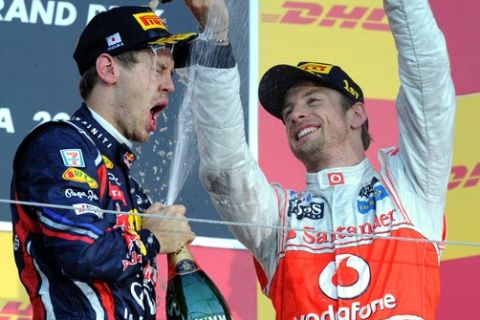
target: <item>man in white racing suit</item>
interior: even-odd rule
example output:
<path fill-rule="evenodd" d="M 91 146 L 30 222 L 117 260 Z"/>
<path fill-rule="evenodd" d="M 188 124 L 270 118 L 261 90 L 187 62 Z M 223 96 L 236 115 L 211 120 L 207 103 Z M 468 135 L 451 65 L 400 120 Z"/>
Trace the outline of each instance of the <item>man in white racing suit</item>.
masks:
<path fill-rule="evenodd" d="M 234 226 L 231 231 L 254 254 L 259 279 L 265 293 L 272 301 L 278 319 L 434 319 L 439 297 L 439 259 L 444 238 L 444 207 L 452 157 L 455 98 L 445 40 L 435 21 L 427 0 L 384 0 L 384 6 L 397 47 L 401 87 L 396 101 L 400 132 L 399 147 L 379 150 L 381 170 L 377 173 L 365 155 L 370 140 L 362 90 L 340 67 L 325 63 L 303 62 L 297 66 L 279 65 L 268 70 L 260 82 L 259 99 L 265 109 L 284 122 L 289 143 L 293 153 L 306 167 L 307 186 L 305 191 L 297 192 L 269 183 L 250 153 L 245 139 L 243 114 L 238 94 L 239 78 L 236 68 L 198 72 L 195 120 L 200 152 L 200 173 L 203 185 L 210 194 L 218 211 L 225 220 L 274 226 L 270 228 Z"/>

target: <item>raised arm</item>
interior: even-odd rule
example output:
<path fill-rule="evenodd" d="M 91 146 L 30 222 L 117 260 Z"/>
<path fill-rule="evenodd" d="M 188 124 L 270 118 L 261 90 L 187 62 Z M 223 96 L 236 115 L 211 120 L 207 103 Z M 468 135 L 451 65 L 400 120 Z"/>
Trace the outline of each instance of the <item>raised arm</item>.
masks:
<path fill-rule="evenodd" d="M 401 87 L 396 101 L 399 118 L 400 138 L 400 146 L 399 157 L 405 168 L 397 168 L 405 171 L 415 190 L 426 202 L 443 202 L 445 197 L 451 164 L 453 148 L 453 135 L 455 112 L 455 94 L 451 77 L 449 59 L 445 39 L 434 18 L 427 0 L 385 0 L 384 5 L 395 41 L 398 52 L 398 58 Z"/>
<path fill-rule="evenodd" d="M 232 64 L 226 63 L 222 65 L 218 63 L 213 67 L 200 64 L 194 67 L 195 79 L 190 78 L 195 89 L 193 104 L 196 131 L 198 139 L 200 156 L 200 174 L 203 185 L 210 194 L 214 204 L 223 219 L 231 221 L 267 224 L 277 225 L 278 213 L 277 199 L 273 188 L 269 183 L 250 153 L 246 140 L 242 105 L 239 97 L 240 83 L 239 75 L 234 59 Z M 204 55 L 210 55 L 214 60 L 227 62 L 233 59 L 230 45 L 214 41 L 227 39 L 228 31 L 228 14 L 223 0 L 217 1 L 187 1 L 199 21 L 208 21 L 205 30 L 206 41 L 221 48 L 212 50 L 204 49 Z M 237 227 L 231 229 L 240 241 L 255 252 L 261 255 L 259 248 L 262 239 L 275 237 L 275 232 L 271 229 Z M 214 9 L 209 12 L 215 15 L 208 18 L 198 15 L 208 13 L 208 9 L 200 5 L 212 4 Z M 192 8 L 196 4 L 200 7 Z"/>

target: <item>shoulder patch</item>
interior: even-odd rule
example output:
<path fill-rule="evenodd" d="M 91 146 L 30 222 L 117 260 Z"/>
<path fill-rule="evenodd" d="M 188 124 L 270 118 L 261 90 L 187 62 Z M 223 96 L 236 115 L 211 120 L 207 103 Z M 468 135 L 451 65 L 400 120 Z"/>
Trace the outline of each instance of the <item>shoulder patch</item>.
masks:
<path fill-rule="evenodd" d="M 61 149 L 60 152 L 63 162 L 66 167 L 78 167 L 83 168 L 85 167 L 85 163 L 81 149 Z"/>

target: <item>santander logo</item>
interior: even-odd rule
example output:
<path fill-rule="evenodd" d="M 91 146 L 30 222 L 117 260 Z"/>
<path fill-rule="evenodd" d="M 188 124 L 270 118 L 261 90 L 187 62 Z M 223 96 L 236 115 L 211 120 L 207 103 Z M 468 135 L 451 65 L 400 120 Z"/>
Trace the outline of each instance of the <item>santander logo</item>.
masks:
<path fill-rule="evenodd" d="M 319 279 L 319 286 L 322 292 L 333 300 L 342 299 L 353 299 L 359 296 L 365 292 L 370 284 L 371 274 L 369 266 L 366 261 L 359 257 L 351 254 L 340 254 L 335 257 L 335 261 L 331 261 L 320 274 Z"/>

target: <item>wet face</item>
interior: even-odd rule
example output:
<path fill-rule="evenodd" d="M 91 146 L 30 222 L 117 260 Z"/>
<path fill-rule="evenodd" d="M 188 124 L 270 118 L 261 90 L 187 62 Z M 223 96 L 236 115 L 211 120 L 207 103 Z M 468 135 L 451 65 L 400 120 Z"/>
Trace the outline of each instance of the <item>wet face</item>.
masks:
<path fill-rule="evenodd" d="M 137 57 L 138 62 L 128 68 L 124 66 L 120 66 L 120 74 L 116 87 L 114 99 L 115 108 L 114 113 L 114 123 L 116 128 L 127 138 L 132 141 L 143 142 L 147 141 L 152 132 L 157 128 L 157 119 L 160 113 L 168 104 L 169 95 L 175 89 L 172 77 L 174 67 L 174 63 L 172 55 L 169 49 L 161 49 L 157 50 L 155 55 L 150 49 L 139 52 Z"/>
<path fill-rule="evenodd" d="M 282 116 L 285 123 L 287 136 L 291 149 L 295 156 L 305 164 L 307 168 L 311 167 L 315 167 L 320 163 L 327 163 L 332 160 L 336 152 L 339 152 L 348 142 L 348 131 L 349 127 L 347 118 L 341 106 L 341 95 L 338 91 L 325 87 L 321 87 L 310 82 L 303 82 L 288 90 L 285 96 L 285 105 L 282 111 Z"/>

